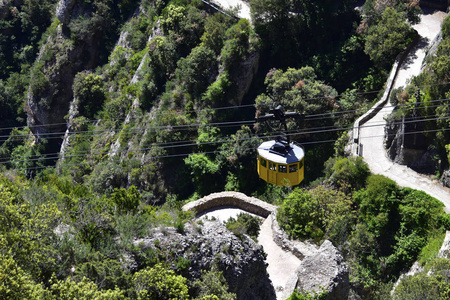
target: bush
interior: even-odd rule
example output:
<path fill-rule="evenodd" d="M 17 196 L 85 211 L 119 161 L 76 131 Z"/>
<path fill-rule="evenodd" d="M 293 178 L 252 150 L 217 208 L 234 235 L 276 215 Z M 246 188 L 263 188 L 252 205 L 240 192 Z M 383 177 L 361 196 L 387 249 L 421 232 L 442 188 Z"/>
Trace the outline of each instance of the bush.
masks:
<path fill-rule="evenodd" d="M 197 297 L 203 299 L 231 300 L 236 299 L 236 295 L 228 291 L 228 285 L 224 277 L 222 272 L 214 270 L 207 271 L 202 271 L 201 278 L 194 281 L 192 285 L 196 292 Z M 205 298 L 209 296 L 212 298 Z"/>
<path fill-rule="evenodd" d="M 296 188 L 285 200 L 278 210 L 277 219 L 284 230 L 292 237 L 305 239 L 308 238 L 321 239 L 323 236 L 326 228 L 324 220 L 325 210 L 316 199 L 314 199 L 310 192 Z"/>
<path fill-rule="evenodd" d="M 370 172 L 368 165 L 363 160 L 361 157 L 352 157 L 348 158 L 342 158 L 332 159 L 326 162 L 326 176 L 329 177 L 329 181 L 338 188 L 342 188 L 348 192 L 351 190 L 356 190 L 360 189 L 365 186 L 366 178 L 369 176 Z"/>
<path fill-rule="evenodd" d="M 231 231 L 238 237 L 242 240 L 243 238 L 243 234 L 246 234 L 256 241 L 259 234 L 261 221 L 258 217 L 252 216 L 246 213 L 239 213 L 236 219 L 230 217 L 226 224 L 227 229 Z"/>
<path fill-rule="evenodd" d="M 175 272 L 166 268 L 162 264 L 158 264 L 151 268 L 147 268 L 138 272 L 133 275 L 133 281 L 138 299 L 150 299 L 154 300 L 163 299 L 188 299 L 188 288 L 186 284 L 186 278 L 175 274 Z"/>

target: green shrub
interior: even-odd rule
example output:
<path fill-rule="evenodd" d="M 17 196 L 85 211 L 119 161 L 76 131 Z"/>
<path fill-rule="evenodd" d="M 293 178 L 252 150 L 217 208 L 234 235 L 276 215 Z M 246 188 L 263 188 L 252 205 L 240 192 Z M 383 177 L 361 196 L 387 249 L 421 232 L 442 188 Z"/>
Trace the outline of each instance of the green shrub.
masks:
<path fill-rule="evenodd" d="M 363 160 L 361 157 L 351 157 L 349 158 L 340 158 L 334 159 L 327 161 L 326 166 L 326 175 L 329 179 L 336 187 L 345 189 L 345 190 L 349 191 L 349 189 L 354 190 L 360 189 L 365 186 L 366 178 L 369 176 L 370 172 L 368 165 Z"/>
<path fill-rule="evenodd" d="M 201 299 L 233 300 L 236 300 L 236 295 L 228 291 L 228 285 L 224 277 L 222 272 L 216 271 L 214 267 L 212 270 L 208 271 L 202 270 L 201 278 L 194 281 L 192 285 L 196 292 L 196 296 Z"/>
<path fill-rule="evenodd" d="M 166 268 L 162 264 L 158 264 L 151 268 L 146 268 L 133 274 L 133 281 L 138 299 L 150 299 L 154 300 L 161 299 L 188 299 L 188 288 L 186 284 L 186 278 L 175 274 L 175 272 Z"/>
<path fill-rule="evenodd" d="M 261 220 L 257 217 L 244 213 L 239 213 L 236 219 L 230 217 L 226 224 L 227 229 L 231 231 L 238 237 L 242 240 L 243 238 L 243 234 L 246 234 L 256 241 L 259 234 Z"/>

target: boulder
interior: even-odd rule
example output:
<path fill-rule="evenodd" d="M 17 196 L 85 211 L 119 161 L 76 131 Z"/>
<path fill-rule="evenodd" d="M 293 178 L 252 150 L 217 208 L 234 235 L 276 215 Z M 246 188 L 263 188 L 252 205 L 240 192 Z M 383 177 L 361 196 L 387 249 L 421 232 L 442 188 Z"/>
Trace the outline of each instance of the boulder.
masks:
<path fill-rule="evenodd" d="M 446 187 L 450 187 L 450 169 L 444 171 L 440 180 L 441 184 Z"/>
<path fill-rule="evenodd" d="M 300 266 L 298 274 L 297 290 L 303 290 L 312 293 L 320 293 L 324 289 L 327 293 L 326 299 L 348 299 L 350 287 L 349 278 L 349 268 L 344 262 L 343 257 L 330 241 L 325 240 L 322 244 L 317 252 L 312 253 L 304 258 Z"/>

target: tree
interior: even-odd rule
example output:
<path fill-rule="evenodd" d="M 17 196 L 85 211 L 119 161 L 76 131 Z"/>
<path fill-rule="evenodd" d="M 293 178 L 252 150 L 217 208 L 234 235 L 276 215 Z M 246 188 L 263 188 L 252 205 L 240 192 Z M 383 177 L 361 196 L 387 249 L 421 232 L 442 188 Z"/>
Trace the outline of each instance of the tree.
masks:
<path fill-rule="evenodd" d="M 180 300 L 189 298 L 188 292 L 188 288 L 186 284 L 186 278 L 175 274 L 175 272 L 166 268 L 162 264 L 158 264 L 153 267 L 136 272 L 133 276 L 133 280 L 138 299 L 141 300 L 180 299 Z"/>
<path fill-rule="evenodd" d="M 194 153 L 189 155 L 184 161 L 187 166 L 191 171 L 191 178 L 192 182 L 196 185 L 198 191 L 202 194 L 206 194 L 213 191 L 218 184 L 216 175 L 219 175 L 220 168 L 219 164 L 204 154 L 198 154 Z"/>
<path fill-rule="evenodd" d="M 0 253 L 6 254 L 14 259 L 16 264 L 31 276 L 32 279 L 49 279 L 51 273 L 55 271 L 57 260 L 55 249 L 56 238 L 53 230 L 58 222 L 61 212 L 57 209 L 56 204 L 47 204 L 37 205 L 32 209 L 30 205 L 20 195 L 19 189 L 15 184 L 20 184 L 20 180 L 14 184 L 2 176 L 0 178 Z"/>
<path fill-rule="evenodd" d="M 236 299 L 236 294 L 228 292 L 228 285 L 224 277 L 222 272 L 213 269 L 209 271 L 202 271 L 201 278 L 194 281 L 192 285 L 199 292 L 197 292 L 199 299 L 205 300 L 209 299 L 214 300 L 232 300 Z"/>
<path fill-rule="evenodd" d="M 182 58 L 177 62 L 178 67 L 175 73 L 176 78 L 179 83 L 183 85 L 184 89 L 195 98 L 199 97 L 204 92 L 207 87 L 214 79 L 218 71 L 216 56 L 212 50 L 202 45 L 199 45 L 193 49 L 191 53 L 186 58 Z"/>
<path fill-rule="evenodd" d="M 337 187 L 345 190 L 350 191 L 349 189 L 358 190 L 364 187 L 366 180 L 370 173 L 368 165 L 363 160 L 361 157 L 352 157 L 348 158 L 332 159 L 326 162 L 326 175 L 331 183 Z M 330 168 L 329 164 L 333 164 Z"/>
<path fill-rule="evenodd" d="M 51 286 L 51 291 L 54 296 L 50 299 L 67 300 L 77 299 L 82 300 L 122 300 L 126 299 L 122 291 L 117 288 L 113 290 L 99 290 L 97 285 L 86 278 L 84 278 L 79 282 L 75 282 L 69 278 L 65 280 L 56 280 Z"/>
<path fill-rule="evenodd" d="M 394 9 L 388 7 L 383 13 L 380 21 L 374 26 L 370 28 L 368 33 L 365 47 L 365 51 L 375 63 L 377 65 L 381 68 L 386 68 L 391 65 L 397 55 L 406 48 L 408 44 L 412 42 L 414 35 L 414 30 L 410 28 L 406 21 L 405 16 Z"/>
<path fill-rule="evenodd" d="M 17 264 L 12 255 L 11 251 L 4 253 L 0 250 L 0 298 L 3 299 L 17 300 L 26 299 L 39 299 L 50 300 L 49 293 L 44 289 L 42 285 L 35 283 L 25 271 L 19 266 Z M 5 249 L 4 246 L 0 240 L 0 249 Z"/>
<path fill-rule="evenodd" d="M 80 115 L 86 117 L 90 119 L 94 118 L 95 114 L 100 110 L 106 98 L 105 93 L 103 89 L 103 79 L 99 75 L 95 75 L 91 73 L 81 72 L 83 73 L 78 73 L 75 77 L 73 86 L 74 96 L 78 101 Z"/>
<path fill-rule="evenodd" d="M 123 188 L 115 188 L 111 196 L 111 200 L 113 204 L 118 208 L 119 213 L 123 213 L 130 212 L 135 213 L 140 203 L 141 196 L 136 187 L 133 185 L 127 189 Z"/>

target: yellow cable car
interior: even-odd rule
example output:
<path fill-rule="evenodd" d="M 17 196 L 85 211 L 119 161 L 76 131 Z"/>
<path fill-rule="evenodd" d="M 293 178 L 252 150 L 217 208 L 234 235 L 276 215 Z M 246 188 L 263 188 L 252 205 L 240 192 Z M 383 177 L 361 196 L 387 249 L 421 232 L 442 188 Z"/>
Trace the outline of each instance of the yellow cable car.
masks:
<path fill-rule="evenodd" d="M 305 153 L 303 147 L 300 146 L 294 143 L 289 143 L 282 141 L 270 140 L 272 141 L 263 142 L 258 148 L 258 157 L 257 168 L 259 177 L 269 183 L 281 186 L 294 186 L 299 184 L 304 178 L 304 159 Z"/>

